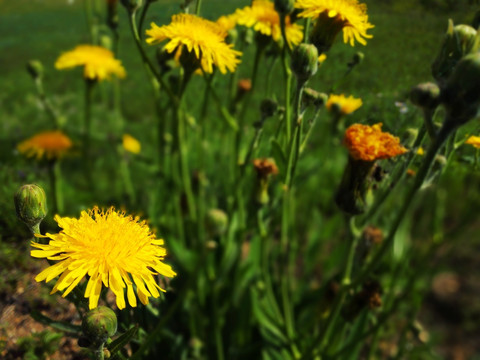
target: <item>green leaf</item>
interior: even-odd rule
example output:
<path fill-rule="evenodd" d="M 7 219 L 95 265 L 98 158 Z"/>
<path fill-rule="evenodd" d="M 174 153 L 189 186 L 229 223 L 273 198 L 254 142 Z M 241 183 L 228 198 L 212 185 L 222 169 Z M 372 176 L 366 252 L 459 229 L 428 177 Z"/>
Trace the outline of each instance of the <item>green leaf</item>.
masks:
<path fill-rule="evenodd" d="M 281 146 L 277 140 L 272 138 L 271 143 L 272 147 L 271 149 L 273 157 L 275 160 L 275 162 L 278 167 L 281 174 L 285 174 L 287 169 L 287 159 L 283 151 Z"/>
<path fill-rule="evenodd" d="M 172 255 L 177 261 L 180 266 L 188 272 L 191 273 L 197 270 L 195 266 L 197 262 L 197 255 L 192 251 L 183 246 L 180 242 L 171 240 L 169 243 L 169 249 Z"/>
<path fill-rule="evenodd" d="M 133 339 L 137 332 L 139 328 L 139 327 L 138 323 L 136 325 L 132 327 L 108 345 L 108 349 L 112 355 L 114 355 Z"/>
<path fill-rule="evenodd" d="M 44 315 L 39 312 L 35 310 L 31 312 L 31 317 L 40 323 L 51 327 L 61 331 L 69 333 L 78 334 L 81 332 L 81 327 L 76 325 L 72 325 L 72 324 L 66 322 L 56 321 Z"/>

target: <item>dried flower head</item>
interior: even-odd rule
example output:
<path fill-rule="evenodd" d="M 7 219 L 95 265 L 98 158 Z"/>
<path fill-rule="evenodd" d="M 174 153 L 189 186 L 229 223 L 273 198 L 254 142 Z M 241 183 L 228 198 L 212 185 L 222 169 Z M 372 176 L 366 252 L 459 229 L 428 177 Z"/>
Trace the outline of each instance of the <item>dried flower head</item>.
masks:
<path fill-rule="evenodd" d="M 17 145 L 17 150 L 28 157 L 34 157 L 38 160 L 45 158 L 48 160 L 58 159 L 64 156 L 73 145 L 69 137 L 59 130 L 47 131 L 39 133 Z"/>
<path fill-rule="evenodd" d="M 255 159 L 253 162 L 254 167 L 257 172 L 258 177 L 262 178 L 266 178 L 270 176 L 271 175 L 277 175 L 278 173 L 278 168 L 274 160 L 273 159 L 265 158 L 258 158 L 260 159 Z"/>
<path fill-rule="evenodd" d="M 177 275 L 168 264 L 162 263 L 167 251 L 162 247 L 164 241 L 156 238 L 149 228 L 145 221 L 140 221 L 139 217 L 126 216 L 124 212 L 118 212 L 111 208 L 104 212 L 96 207 L 91 210 L 82 212 L 79 219 L 55 216 L 55 220 L 62 229 L 58 234 L 47 233 L 45 237 L 51 239 L 47 245 L 32 242 L 33 247 L 40 250 L 31 250 L 31 257 L 44 258 L 58 262 L 44 270 L 36 276 L 35 280 L 48 282 L 60 275 L 51 293 L 65 290 L 62 296 L 67 296 L 80 282 L 87 274 L 89 279 L 85 292 L 85 297 L 89 299 L 89 309 L 97 307 L 102 288 L 102 284 L 112 290 L 116 297 L 116 304 L 120 310 L 126 307 L 124 291 L 127 287 L 127 298 L 130 305 L 136 308 L 137 302 L 134 291 L 134 286 L 141 302 L 145 305 L 149 303 L 149 297 L 159 298 L 159 291 L 165 291 L 155 282 L 155 275 L 159 274 L 169 278 Z"/>
<path fill-rule="evenodd" d="M 397 156 L 407 152 L 407 149 L 402 146 L 398 137 L 396 137 L 388 133 L 381 131 L 382 124 L 380 123 L 372 126 L 357 124 L 352 125 L 345 131 L 344 144 L 348 149 L 351 157 L 356 160 L 368 161 L 370 162 L 379 159 L 385 159 Z"/>
<path fill-rule="evenodd" d="M 64 53 L 56 60 L 55 68 L 59 70 L 67 69 L 79 66 L 84 66 L 84 78 L 92 80 L 102 80 L 109 79 L 113 75 L 123 79 L 126 75 L 126 73 L 120 61 L 120 60 L 114 58 L 114 54 L 109 50 L 100 46 L 86 45 L 79 45 L 72 50 Z"/>
<path fill-rule="evenodd" d="M 179 14 L 173 16 L 170 24 L 159 27 L 155 23 L 151 23 L 151 28 L 145 31 L 149 37 L 145 40 L 150 44 L 157 44 L 169 38 L 169 41 L 164 48 L 169 54 L 175 52 L 178 58 L 185 50 L 192 54 L 200 61 L 203 71 L 209 73 L 213 73 L 213 65 L 217 66 L 224 75 L 227 71 L 234 72 L 237 65 L 241 62 L 238 58 L 241 54 L 241 52 L 234 50 L 232 45 L 225 42 L 227 34 L 226 30 L 216 23 L 191 14 Z"/>
<path fill-rule="evenodd" d="M 279 41 L 282 37 L 280 23 L 280 17 L 274 6 L 273 2 L 266 0 L 253 0 L 252 5 L 244 7 L 243 9 L 237 9 L 236 13 L 237 17 L 237 24 L 249 27 L 253 27 L 254 30 L 264 35 L 272 37 L 275 41 Z M 290 16 L 287 15 L 285 19 L 285 29 L 287 41 L 290 47 L 300 44 L 303 38 L 303 27 L 299 25 L 291 23 Z"/>

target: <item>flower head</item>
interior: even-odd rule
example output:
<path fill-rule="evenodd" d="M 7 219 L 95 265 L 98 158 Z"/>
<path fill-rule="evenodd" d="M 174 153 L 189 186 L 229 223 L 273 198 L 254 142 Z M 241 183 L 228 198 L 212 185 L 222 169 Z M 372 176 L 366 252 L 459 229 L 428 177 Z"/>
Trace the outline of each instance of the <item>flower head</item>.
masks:
<path fill-rule="evenodd" d="M 265 158 L 258 158 L 253 161 L 253 164 L 259 178 L 267 178 L 272 175 L 277 175 L 279 170 L 274 160 L 273 159 Z"/>
<path fill-rule="evenodd" d="M 326 106 L 329 111 L 338 111 L 342 115 L 347 115 L 353 112 L 362 106 L 362 100 L 352 96 L 346 97 L 342 94 L 338 95 L 331 94 L 327 101 Z"/>
<path fill-rule="evenodd" d="M 123 147 L 125 150 L 134 154 L 139 154 L 141 150 L 141 144 L 137 139 L 132 136 L 128 134 L 124 134 L 122 138 L 122 143 Z"/>
<path fill-rule="evenodd" d="M 179 14 L 173 16 L 170 24 L 160 27 L 151 22 L 151 28 L 145 31 L 149 37 L 145 40 L 150 44 L 157 44 L 167 39 L 171 40 L 163 48 L 169 53 L 175 52 L 178 57 L 185 49 L 189 52 L 193 52 L 196 59 L 200 60 L 203 71 L 213 73 L 213 65 L 217 66 L 224 75 L 228 70 L 234 73 L 236 66 L 241 62 L 238 58 L 241 54 L 241 52 L 234 50 L 233 45 L 225 43 L 225 38 L 227 34 L 226 30 L 216 23 L 190 14 Z"/>
<path fill-rule="evenodd" d="M 317 19 L 312 35 L 316 40 L 312 39 L 313 43 L 319 48 L 319 53 L 329 49 L 338 33 L 343 29 L 343 38 L 344 42 L 354 46 L 355 40 L 364 45 L 366 44 L 366 39 L 372 38 L 372 35 L 366 34 L 368 29 L 375 27 L 368 22 L 368 17 L 365 4 L 359 4 L 357 0 L 296 0 L 295 7 L 301 10 L 299 16 Z"/>
<path fill-rule="evenodd" d="M 87 274 L 89 279 L 85 292 L 85 297 L 89 299 L 89 309 L 96 308 L 103 285 L 110 288 L 116 296 L 116 303 L 119 309 L 125 308 L 124 288 L 127 287 L 127 298 L 130 305 L 136 308 L 137 302 L 134 291 L 134 283 L 139 300 L 145 305 L 149 303 L 149 297 L 159 298 L 159 291 L 164 291 L 156 282 L 154 276 L 158 274 L 173 278 L 176 274 L 169 265 L 162 262 L 166 254 L 166 250 L 161 246 L 165 243 L 160 239 L 156 239 L 154 234 L 150 230 L 145 221 L 140 221 L 138 217 L 127 216 L 122 212 L 118 212 L 111 208 L 104 212 L 96 207 L 87 212 L 83 210 L 79 219 L 55 216 L 55 220 L 62 229 L 58 234 L 45 234 L 50 239 L 49 244 L 43 245 L 32 241 L 32 246 L 38 249 L 31 251 L 31 257 L 42 258 L 58 261 L 55 265 L 49 267 L 36 276 L 35 280 L 39 282 L 44 280 L 48 282 L 60 275 L 51 293 L 65 290 L 62 296 L 67 296 Z"/>
<path fill-rule="evenodd" d="M 480 149 L 480 136 L 475 136 L 471 135 L 465 142 L 465 143 L 473 146 L 478 149 Z"/>
<path fill-rule="evenodd" d="M 92 80 L 102 80 L 109 79 L 111 75 L 115 75 L 120 78 L 124 78 L 126 74 L 125 70 L 120 61 L 120 60 L 114 58 L 114 54 L 109 50 L 100 46 L 86 45 L 79 45 L 72 50 L 64 53 L 56 60 L 55 69 L 61 70 L 79 66 L 84 66 L 84 78 Z"/>
<path fill-rule="evenodd" d="M 228 31 L 236 27 L 237 23 L 237 14 L 235 13 L 233 14 L 220 16 L 217 20 L 216 23 L 220 26 L 226 31 Z"/>
<path fill-rule="evenodd" d="M 253 0 L 252 6 L 247 6 L 242 9 L 237 9 L 236 13 L 237 17 L 237 24 L 249 27 L 253 27 L 254 30 L 263 34 L 263 35 L 270 36 L 276 41 L 280 40 L 282 37 L 280 23 L 280 17 L 277 11 L 275 10 L 273 2 L 266 0 Z M 303 38 L 303 27 L 299 25 L 291 23 L 290 16 L 286 16 L 285 21 L 285 28 L 286 36 L 289 46 L 299 45 Z"/>
<path fill-rule="evenodd" d="M 344 144 L 348 149 L 351 157 L 356 160 L 372 162 L 378 159 L 385 159 L 397 156 L 404 153 L 408 150 L 400 145 L 399 138 L 385 132 L 381 131 L 382 124 L 380 123 L 372 126 L 357 124 L 353 124 L 345 131 Z"/>
<path fill-rule="evenodd" d="M 18 151 L 24 154 L 28 157 L 34 157 L 38 160 L 45 158 L 49 160 L 56 159 L 63 157 L 72 146 L 72 142 L 69 137 L 59 130 L 49 131 L 39 133 L 28 139 L 20 143 L 17 147 Z"/>

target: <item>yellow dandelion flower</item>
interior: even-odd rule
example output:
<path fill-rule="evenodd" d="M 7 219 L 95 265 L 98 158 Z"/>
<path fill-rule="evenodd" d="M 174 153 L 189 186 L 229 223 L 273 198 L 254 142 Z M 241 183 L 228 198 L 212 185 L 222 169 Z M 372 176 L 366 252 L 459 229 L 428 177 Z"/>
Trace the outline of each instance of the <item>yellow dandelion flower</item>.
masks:
<path fill-rule="evenodd" d="M 57 130 L 53 131 L 47 131 L 39 133 L 17 145 L 17 150 L 28 157 L 34 157 L 39 160 L 45 157 L 47 160 L 58 159 L 64 156 L 73 145 L 71 139 L 61 131 Z"/>
<path fill-rule="evenodd" d="M 171 40 L 165 46 L 165 50 L 169 53 L 176 52 L 178 56 L 185 46 L 187 51 L 195 54 L 196 58 L 200 60 L 203 71 L 213 73 L 213 65 L 217 66 L 224 75 L 227 71 L 234 72 L 237 65 L 241 62 L 238 58 L 241 54 L 241 52 L 234 50 L 232 44 L 226 44 L 225 39 L 227 32 L 219 25 L 211 21 L 189 14 L 179 14 L 173 16 L 170 24 L 160 27 L 151 22 L 151 28 L 145 31 L 149 37 L 145 40 L 150 44 L 157 44 L 167 39 Z"/>
<path fill-rule="evenodd" d="M 367 34 L 368 30 L 375 27 L 368 22 L 367 8 L 365 4 L 361 4 L 356 0 L 296 0 L 295 7 L 301 10 L 299 16 L 317 19 L 312 34 L 312 42 L 319 48 L 319 52 L 328 51 L 338 33 L 343 29 L 343 38 L 344 42 L 354 46 L 356 40 L 362 45 L 366 45 L 366 39 L 372 38 L 372 35 Z"/>
<path fill-rule="evenodd" d="M 471 135 L 465 142 L 467 144 L 469 144 L 473 146 L 478 149 L 480 149 L 480 136 L 475 136 Z"/>
<path fill-rule="evenodd" d="M 425 153 L 424 149 L 422 148 L 424 147 L 419 147 L 417 150 L 416 154 L 420 156 L 423 156 Z"/>
<path fill-rule="evenodd" d="M 226 31 L 228 31 L 236 27 L 237 23 L 237 16 L 234 12 L 234 14 L 226 15 L 219 17 L 216 22 L 220 27 Z"/>
<path fill-rule="evenodd" d="M 122 138 L 122 143 L 123 147 L 125 150 L 134 154 L 139 154 L 141 151 L 141 143 L 135 138 L 128 134 L 124 134 Z"/>
<path fill-rule="evenodd" d="M 342 94 L 338 95 L 331 94 L 328 99 L 326 105 L 328 111 L 338 111 L 342 115 L 347 115 L 353 112 L 362 106 L 362 100 L 352 96 L 346 97 Z"/>
<path fill-rule="evenodd" d="M 147 305 L 150 297 L 159 298 L 159 290 L 165 292 L 155 281 L 155 275 L 159 274 L 169 278 L 177 275 L 168 264 L 162 263 L 167 252 L 162 246 L 165 241 L 155 238 L 145 221 L 140 221 L 138 217 L 127 216 L 122 212 L 115 211 L 113 207 L 104 212 L 95 206 L 92 210 L 82 212 L 79 219 L 55 216 L 55 220 L 62 229 L 58 234 L 51 234 L 47 233 L 45 237 L 50 238 L 49 244 L 44 245 L 34 242 L 30 245 L 40 250 L 31 250 L 31 257 L 44 258 L 58 262 L 44 270 L 34 278 L 38 282 L 44 281 L 48 282 L 60 275 L 51 293 L 64 290 L 62 297 L 67 296 L 80 282 L 87 274 L 89 279 L 86 288 L 84 296 L 89 299 L 89 309 L 96 308 L 103 285 L 110 288 L 116 296 L 116 304 L 120 310 L 126 307 L 124 289 L 127 288 L 127 298 L 130 306 L 136 307 L 137 303 L 134 291 L 134 284 L 138 297 L 143 305 Z"/>
<path fill-rule="evenodd" d="M 252 5 L 244 7 L 243 9 L 237 9 L 236 13 L 237 17 L 237 24 L 249 27 L 253 27 L 254 30 L 267 36 L 271 36 L 276 42 L 282 38 L 280 23 L 280 17 L 274 7 L 274 3 L 267 0 L 253 0 Z M 285 30 L 288 43 L 290 47 L 297 45 L 303 40 L 303 27 L 299 25 L 291 23 L 290 16 L 287 16 L 285 20 L 286 26 Z"/>
<path fill-rule="evenodd" d="M 114 58 L 114 54 L 109 50 L 100 46 L 86 45 L 79 45 L 72 50 L 64 53 L 56 60 L 55 68 L 59 70 L 67 69 L 79 66 L 84 66 L 84 76 L 86 79 L 97 80 L 101 81 L 110 78 L 112 74 L 123 79 L 126 75 L 125 70 L 120 61 L 120 60 Z"/>
<path fill-rule="evenodd" d="M 357 124 L 352 125 L 345 131 L 344 144 L 349 151 L 350 155 L 353 159 L 371 162 L 380 159 L 386 159 L 400 155 L 408 151 L 402 145 L 401 147 L 399 138 L 385 132 L 381 131 L 382 124 L 380 123 L 372 126 Z"/>
<path fill-rule="evenodd" d="M 323 53 L 318 57 L 318 61 L 320 65 L 321 64 L 327 59 L 327 55 Z"/>

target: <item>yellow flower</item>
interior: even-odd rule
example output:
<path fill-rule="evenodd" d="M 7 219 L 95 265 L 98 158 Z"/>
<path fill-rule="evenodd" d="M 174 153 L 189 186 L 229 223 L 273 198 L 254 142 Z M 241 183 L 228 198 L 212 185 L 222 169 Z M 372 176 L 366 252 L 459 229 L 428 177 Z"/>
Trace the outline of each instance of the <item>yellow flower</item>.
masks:
<path fill-rule="evenodd" d="M 122 138 L 122 143 L 123 147 L 125 150 L 134 154 L 139 154 L 141 150 L 141 143 L 136 139 L 130 135 L 128 134 L 124 134 Z"/>
<path fill-rule="evenodd" d="M 211 21 L 189 14 L 179 14 L 173 16 L 170 24 L 160 27 L 151 22 L 151 28 L 145 31 L 149 37 L 145 40 L 150 44 L 157 44 L 167 39 L 171 39 L 165 46 L 165 50 L 169 53 L 176 52 L 178 57 L 184 47 L 190 52 L 194 52 L 196 58 L 200 60 L 203 71 L 213 73 L 213 65 L 216 65 L 223 74 L 229 71 L 234 72 L 240 61 L 237 57 L 241 55 L 241 52 L 234 50 L 233 45 L 224 43 L 227 32 L 219 25 Z"/>
<path fill-rule="evenodd" d="M 120 60 L 114 58 L 114 54 L 109 50 L 100 46 L 86 45 L 79 45 L 72 50 L 64 53 L 56 60 L 55 68 L 59 70 L 80 66 L 84 66 L 84 77 L 88 79 L 101 81 L 102 80 L 109 79 L 111 75 L 115 75 L 120 78 L 124 78 L 126 74 L 125 70 L 120 61 Z"/>
<path fill-rule="evenodd" d="M 473 146 L 478 149 L 480 149 L 480 136 L 471 136 L 464 142 L 467 144 L 469 144 Z"/>
<path fill-rule="evenodd" d="M 38 160 L 45 158 L 49 160 L 56 159 L 63 157 L 67 151 L 71 148 L 73 144 L 69 137 L 59 130 L 47 131 L 39 133 L 28 139 L 20 143 L 17 147 L 18 151 L 24 154 L 28 157 L 34 157 Z"/>
<path fill-rule="evenodd" d="M 329 111 L 339 111 L 341 115 L 347 115 L 353 112 L 362 106 L 362 100 L 352 96 L 346 97 L 342 94 L 338 95 L 331 94 L 328 99 L 326 106 Z"/>
<path fill-rule="evenodd" d="M 344 144 L 349 151 L 351 157 L 356 160 L 368 161 L 369 162 L 379 159 L 385 159 L 401 155 L 407 151 L 400 143 L 399 138 L 385 132 L 381 131 L 382 124 L 380 123 L 372 126 L 357 124 L 352 125 L 345 131 Z"/>
<path fill-rule="evenodd" d="M 242 9 L 237 9 L 236 13 L 237 17 L 237 24 L 249 27 L 253 27 L 254 30 L 267 36 L 271 36 L 276 41 L 280 40 L 282 37 L 280 25 L 280 16 L 275 10 L 273 2 L 266 0 L 253 0 L 252 6 L 247 6 Z M 285 20 L 286 24 L 286 35 L 288 43 L 290 47 L 297 45 L 303 40 L 303 27 L 296 24 L 292 24 L 289 16 L 287 16 Z"/>
<path fill-rule="evenodd" d="M 366 39 L 372 38 L 372 35 L 367 34 L 367 30 L 375 27 L 368 22 L 367 8 L 365 4 L 359 4 L 357 0 L 296 0 L 295 7 L 301 10 L 299 16 L 317 19 L 312 34 L 312 41 L 319 49 L 319 53 L 329 49 L 338 33 L 343 29 L 343 39 L 345 43 L 349 42 L 351 46 L 354 46 L 355 40 L 366 46 Z"/>
<path fill-rule="evenodd" d="M 321 64 L 326 60 L 327 56 L 326 54 L 322 53 L 323 54 L 319 55 L 318 60 L 319 64 Z"/>
<path fill-rule="evenodd" d="M 236 27 L 237 21 L 237 16 L 234 12 L 234 14 L 226 15 L 222 16 L 217 19 L 216 23 L 220 26 L 226 31 L 228 31 Z"/>
<path fill-rule="evenodd" d="M 416 154 L 420 156 L 423 156 L 425 152 L 423 148 L 424 147 L 419 147 L 417 150 Z"/>
<path fill-rule="evenodd" d="M 62 229 L 58 234 L 51 234 L 47 233 L 45 237 L 50 238 L 49 244 L 44 245 L 34 242 L 30 244 L 39 250 L 31 250 L 31 257 L 45 258 L 59 262 L 42 271 L 35 279 L 38 282 L 44 281 L 48 282 L 60 275 L 51 293 L 65 290 L 62 296 L 67 296 L 80 282 L 87 274 L 89 279 L 86 288 L 84 296 L 89 299 L 89 309 L 96 308 L 103 285 L 110 288 L 116 296 L 116 303 L 119 309 L 125 309 L 124 287 L 127 287 L 127 298 L 130 306 L 136 307 L 137 303 L 134 290 L 135 285 L 138 298 L 145 306 L 149 301 L 149 297 L 159 298 L 159 291 L 165 291 L 155 282 L 155 275 L 160 274 L 167 277 L 174 277 L 176 274 L 169 265 L 162 262 L 166 254 L 166 250 L 161 246 L 165 243 L 160 239 L 156 239 L 154 234 L 150 230 L 145 221 L 140 221 L 138 217 L 127 216 L 122 212 L 115 211 L 113 207 L 106 211 L 102 211 L 95 207 L 91 210 L 82 212 L 79 219 L 55 216 L 55 220 Z"/>

